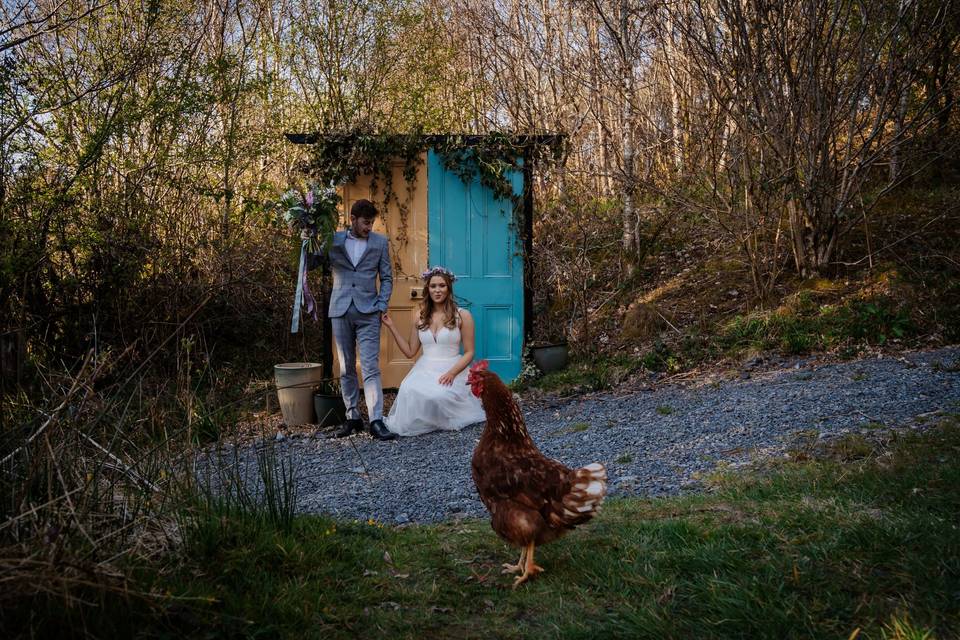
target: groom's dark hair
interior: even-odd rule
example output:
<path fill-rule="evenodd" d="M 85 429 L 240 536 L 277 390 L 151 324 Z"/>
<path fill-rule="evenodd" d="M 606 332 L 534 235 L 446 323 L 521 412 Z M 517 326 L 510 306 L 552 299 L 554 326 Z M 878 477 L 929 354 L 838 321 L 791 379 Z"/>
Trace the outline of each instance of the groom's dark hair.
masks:
<path fill-rule="evenodd" d="M 377 217 L 378 211 L 374 204 L 370 200 L 364 199 L 359 199 L 351 207 L 350 215 L 353 217 L 369 219 L 373 219 Z"/>

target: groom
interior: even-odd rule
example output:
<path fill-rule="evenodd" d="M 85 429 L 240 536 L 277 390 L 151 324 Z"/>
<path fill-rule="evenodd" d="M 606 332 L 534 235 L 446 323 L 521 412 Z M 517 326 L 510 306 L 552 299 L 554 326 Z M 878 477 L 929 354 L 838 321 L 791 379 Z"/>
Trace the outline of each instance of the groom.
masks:
<path fill-rule="evenodd" d="M 386 312 L 392 288 L 392 274 L 387 237 L 371 231 L 378 212 L 373 203 L 365 199 L 354 202 L 350 212 L 350 229 L 335 233 L 328 257 L 333 277 L 333 282 L 328 314 L 331 320 L 333 335 L 339 361 L 341 390 L 347 410 L 347 421 L 334 432 L 333 437 L 341 438 L 363 430 L 363 423 L 358 409 L 359 393 L 356 365 L 356 352 L 359 347 L 365 401 L 369 412 L 371 436 L 379 440 L 393 440 L 397 435 L 388 430 L 382 420 L 383 396 L 379 362 L 381 315 Z M 379 275 L 379 292 L 376 284 Z"/>

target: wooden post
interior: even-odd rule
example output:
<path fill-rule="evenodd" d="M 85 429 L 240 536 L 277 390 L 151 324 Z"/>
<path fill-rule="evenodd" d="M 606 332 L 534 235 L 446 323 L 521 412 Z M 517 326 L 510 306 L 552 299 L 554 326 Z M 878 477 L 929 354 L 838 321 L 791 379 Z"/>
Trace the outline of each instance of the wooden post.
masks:
<path fill-rule="evenodd" d="M 533 222 L 533 176 L 529 146 L 524 146 L 523 159 L 523 202 L 522 206 L 523 218 L 523 230 L 518 229 L 523 235 L 524 292 L 523 296 L 524 340 L 525 345 L 530 344 L 533 333 L 533 316 L 532 311 L 533 303 L 532 282 Z"/>

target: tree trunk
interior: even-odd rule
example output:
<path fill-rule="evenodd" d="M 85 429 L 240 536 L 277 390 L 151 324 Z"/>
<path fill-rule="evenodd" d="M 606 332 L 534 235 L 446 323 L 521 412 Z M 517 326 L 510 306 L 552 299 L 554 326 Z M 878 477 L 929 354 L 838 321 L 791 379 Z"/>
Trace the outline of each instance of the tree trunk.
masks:
<path fill-rule="evenodd" d="M 635 226 L 636 222 L 636 215 L 634 210 L 633 193 L 635 182 L 635 157 L 633 123 L 633 98 L 634 84 L 632 58 L 629 42 L 627 1 L 621 3 L 620 12 L 622 72 L 624 90 L 622 107 L 623 147 L 623 161 L 621 194 L 623 209 L 623 220 L 622 247 L 628 261 L 626 268 L 629 276 L 634 269 L 633 258 L 635 252 L 636 238 Z"/>
<path fill-rule="evenodd" d="M 674 167 L 678 173 L 683 173 L 683 165 L 680 117 L 680 99 L 678 93 L 676 74 L 677 67 L 675 49 L 673 41 L 674 33 L 674 27 L 672 11 L 667 10 L 667 33 L 665 38 L 666 58 L 666 68 L 668 80 L 671 105 L 671 117 L 670 121 L 671 131 L 671 150 Z"/>

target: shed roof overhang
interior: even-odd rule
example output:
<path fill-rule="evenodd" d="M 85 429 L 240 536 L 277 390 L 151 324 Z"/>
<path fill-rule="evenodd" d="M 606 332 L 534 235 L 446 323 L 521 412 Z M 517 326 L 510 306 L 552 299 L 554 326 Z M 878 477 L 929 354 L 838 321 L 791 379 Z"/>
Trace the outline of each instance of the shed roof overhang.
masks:
<path fill-rule="evenodd" d="M 562 143 L 567 137 L 563 134 L 505 134 L 508 140 L 519 148 L 538 145 L 551 146 Z M 476 134 L 422 134 L 421 139 L 425 147 L 444 143 L 453 138 L 458 138 L 467 146 L 479 144 L 490 135 Z M 328 134 L 314 133 L 295 133 L 289 132 L 284 134 L 288 141 L 295 144 L 313 144 L 323 139 L 346 139 L 368 134 L 352 133 L 332 133 Z M 392 134 L 373 134 L 388 137 Z"/>

